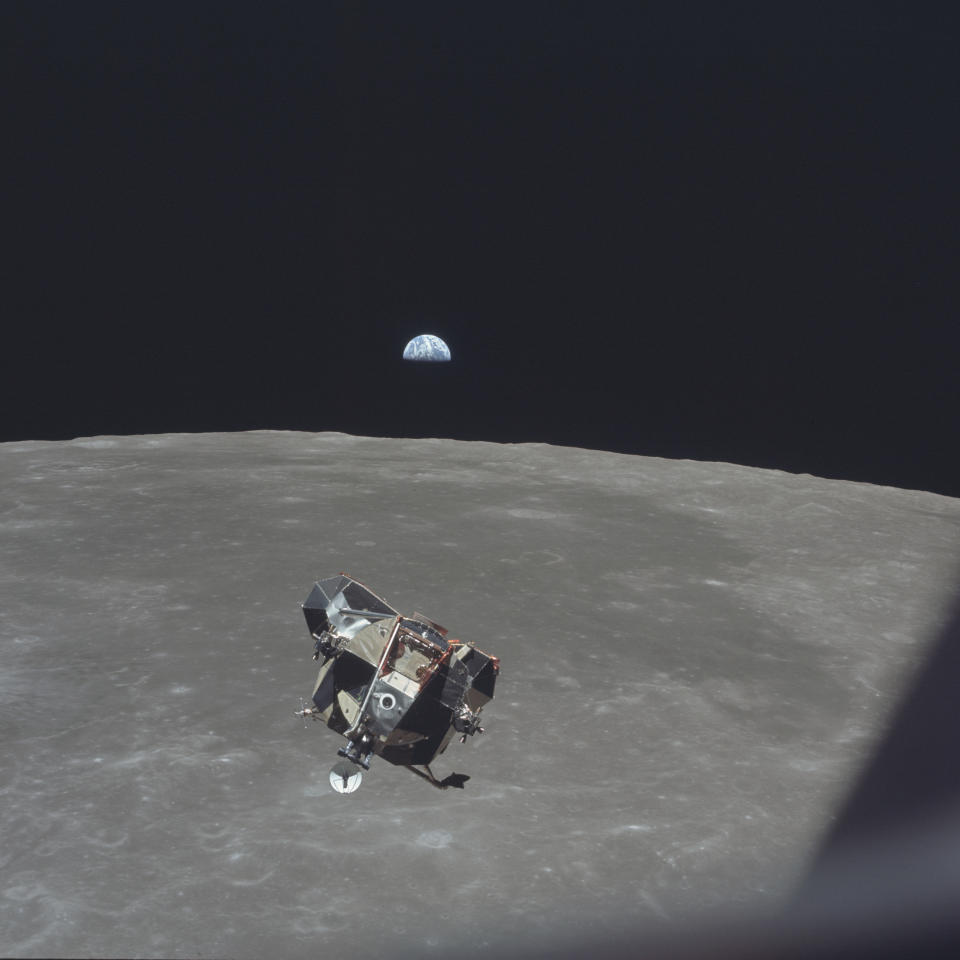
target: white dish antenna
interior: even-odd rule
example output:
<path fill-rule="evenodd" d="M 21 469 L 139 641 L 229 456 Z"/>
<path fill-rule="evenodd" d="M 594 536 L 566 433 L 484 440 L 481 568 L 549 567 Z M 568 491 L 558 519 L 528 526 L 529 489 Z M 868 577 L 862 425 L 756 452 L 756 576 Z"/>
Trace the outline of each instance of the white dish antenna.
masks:
<path fill-rule="evenodd" d="M 343 794 L 353 793 L 358 789 L 362 781 L 362 772 L 352 763 L 345 760 L 336 764 L 331 770 L 329 775 L 330 783 L 334 791 Z"/>

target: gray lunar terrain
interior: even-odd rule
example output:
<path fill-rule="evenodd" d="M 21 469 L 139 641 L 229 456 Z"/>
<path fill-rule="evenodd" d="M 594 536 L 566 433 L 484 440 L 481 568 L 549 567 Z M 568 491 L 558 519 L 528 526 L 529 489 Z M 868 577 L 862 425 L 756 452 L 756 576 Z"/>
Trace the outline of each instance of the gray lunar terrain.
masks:
<path fill-rule="evenodd" d="M 0 850 L 0 954 L 19 956 L 318 956 L 449 955 L 450 949 L 515 946 L 557 936 L 589 942 L 614 929 L 675 925 L 711 912 L 778 906 L 797 880 L 947 612 L 960 560 L 960 501 L 930 494 L 717 463 L 665 460 L 559 447 L 262 431 L 236 434 L 163 435 L 0 444 L 2 835 Z M 484 711 L 486 734 L 451 746 L 434 769 L 471 775 L 464 791 L 438 789 L 378 759 L 355 795 L 336 795 L 327 781 L 341 738 L 293 716 L 317 675 L 300 606 L 316 579 L 343 571 L 361 580 L 403 613 L 422 612 L 503 661 L 496 697 Z"/>

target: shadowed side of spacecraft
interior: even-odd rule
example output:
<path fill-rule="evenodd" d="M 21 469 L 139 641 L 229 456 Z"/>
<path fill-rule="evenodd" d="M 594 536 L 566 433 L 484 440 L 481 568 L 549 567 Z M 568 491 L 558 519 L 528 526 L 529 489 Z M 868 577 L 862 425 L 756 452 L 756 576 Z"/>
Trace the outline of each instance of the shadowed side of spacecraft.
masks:
<path fill-rule="evenodd" d="M 449 637 L 446 629 L 418 612 L 405 617 L 360 582 L 344 574 L 317 581 L 302 607 L 314 644 L 314 660 L 323 658 L 309 707 L 304 706 L 296 715 L 321 721 L 348 741 L 337 753 L 345 760 L 331 771 L 331 785 L 339 792 L 353 792 L 361 782 L 360 768 L 369 770 L 372 756 L 379 756 L 391 764 L 406 767 L 438 788 L 461 787 L 469 777 L 455 773 L 439 781 L 429 767 L 458 733 L 461 742 L 484 729 L 479 725 L 481 708 L 492 698 L 500 661 L 472 645 Z"/>

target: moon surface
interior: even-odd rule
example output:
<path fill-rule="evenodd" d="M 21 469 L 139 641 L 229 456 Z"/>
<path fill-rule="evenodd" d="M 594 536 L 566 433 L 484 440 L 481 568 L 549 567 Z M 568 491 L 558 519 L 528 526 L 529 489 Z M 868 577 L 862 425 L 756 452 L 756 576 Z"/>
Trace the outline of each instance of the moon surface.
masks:
<path fill-rule="evenodd" d="M 665 460 L 542 445 L 394 439 L 264 431 L 247 433 L 113 437 L 0 444 L 2 567 L 0 710 L 3 750 L 0 955 L 313 957 L 337 943 L 352 957 L 435 955 L 549 942 L 594 942 L 610 929 L 670 927 L 707 912 L 778 905 L 794 885 L 943 619 L 960 561 L 960 502 L 943 496 L 716 463 Z M 447 749 L 434 772 L 470 774 L 466 789 L 442 791 L 377 759 L 356 794 L 339 795 L 328 780 L 340 738 L 292 716 L 317 674 L 300 606 L 315 579 L 342 571 L 361 579 L 402 612 L 419 610 L 503 661 L 495 698 L 484 710 L 485 735 Z"/>

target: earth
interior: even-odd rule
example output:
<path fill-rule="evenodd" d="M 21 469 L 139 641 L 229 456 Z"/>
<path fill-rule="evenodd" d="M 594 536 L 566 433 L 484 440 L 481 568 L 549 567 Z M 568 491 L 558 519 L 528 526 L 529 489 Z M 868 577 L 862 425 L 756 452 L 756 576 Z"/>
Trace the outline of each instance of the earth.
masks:
<path fill-rule="evenodd" d="M 440 362 L 446 362 L 451 360 L 451 354 L 448 346 L 442 339 L 431 334 L 423 334 L 415 337 L 407 343 L 403 353 L 403 359 L 415 361 Z"/>

